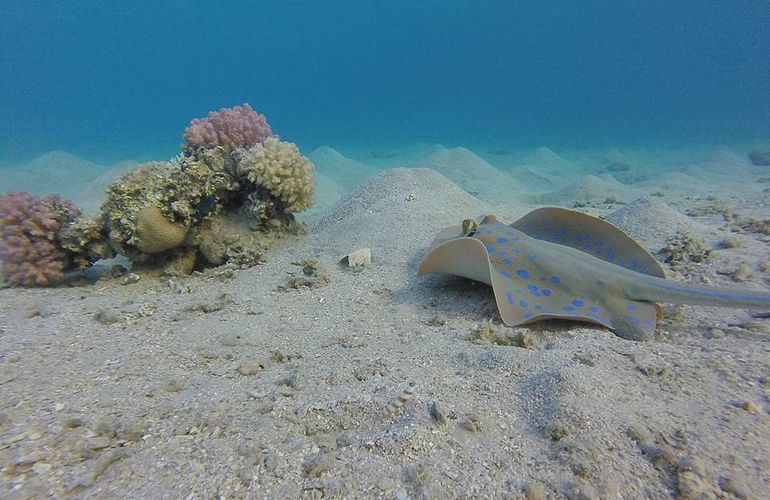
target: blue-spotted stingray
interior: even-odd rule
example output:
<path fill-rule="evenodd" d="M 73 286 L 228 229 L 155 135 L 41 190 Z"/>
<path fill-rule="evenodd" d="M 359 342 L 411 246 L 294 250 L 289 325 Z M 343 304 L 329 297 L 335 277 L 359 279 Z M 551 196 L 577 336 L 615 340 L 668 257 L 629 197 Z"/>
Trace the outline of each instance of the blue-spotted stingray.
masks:
<path fill-rule="evenodd" d="M 440 232 L 419 267 L 418 273 L 448 273 L 491 284 L 502 321 L 510 327 L 550 318 L 564 318 L 589 322 L 605 326 L 626 339 L 643 340 L 654 336 L 659 311 L 656 302 L 770 310 L 770 292 L 666 281 L 663 268 L 649 252 L 621 230 L 610 223 L 583 213 L 556 207 L 547 207 L 534 210 L 512 224 L 505 225 L 492 215 L 484 217 L 480 223 L 468 218 L 460 225 L 448 227 Z"/>

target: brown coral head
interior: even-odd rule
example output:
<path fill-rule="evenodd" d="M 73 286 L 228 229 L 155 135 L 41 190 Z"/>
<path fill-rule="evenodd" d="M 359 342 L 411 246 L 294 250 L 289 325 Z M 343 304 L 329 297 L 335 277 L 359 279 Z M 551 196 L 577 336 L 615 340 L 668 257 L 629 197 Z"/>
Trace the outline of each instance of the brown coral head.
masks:
<path fill-rule="evenodd" d="M 133 236 L 129 242 L 143 252 L 151 254 L 158 253 L 178 247 L 182 244 L 187 234 L 189 228 L 181 224 L 175 223 L 167 219 L 158 207 L 150 206 L 143 209 L 139 214 L 137 218 L 136 230 Z"/>
<path fill-rule="evenodd" d="M 201 148 L 208 149 L 219 146 L 229 152 L 239 148 L 248 148 L 263 142 L 268 138 L 273 136 L 271 128 L 267 122 L 265 116 L 256 112 L 247 104 L 230 108 L 222 108 L 218 111 L 211 111 L 206 119 L 193 119 L 184 132 L 185 147 L 194 151 Z"/>

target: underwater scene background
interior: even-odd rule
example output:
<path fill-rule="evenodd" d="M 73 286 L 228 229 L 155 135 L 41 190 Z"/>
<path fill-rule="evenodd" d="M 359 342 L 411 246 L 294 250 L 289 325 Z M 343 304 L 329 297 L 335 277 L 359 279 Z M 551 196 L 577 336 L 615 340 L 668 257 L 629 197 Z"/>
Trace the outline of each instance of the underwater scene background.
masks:
<path fill-rule="evenodd" d="M 18 165 L 50 150 L 63 150 L 103 165 L 123 160 L 165 159 L 176 153 L 185 124 L 211 110 L 247 102 L 267 117 L 276 132 L 307 151 L 326 144 L 350 155 L 361 149 L 432 143 L 481 149 L 579 148 L 753 143 L 770 138 L 770 4 L 764 1 L 599 1 L 569 2 L 547 1 L 332 1 L 130 2 L 85 0 L 73 2 L 5 0 L 0 19 L 0 165 Z"/>
<path fill-rule="evenodd" d="M 770 1 L 294 1 L 1 1 L 0 6 L 0 498 L 570 498 L 767 499 L 770 475 Z"/>

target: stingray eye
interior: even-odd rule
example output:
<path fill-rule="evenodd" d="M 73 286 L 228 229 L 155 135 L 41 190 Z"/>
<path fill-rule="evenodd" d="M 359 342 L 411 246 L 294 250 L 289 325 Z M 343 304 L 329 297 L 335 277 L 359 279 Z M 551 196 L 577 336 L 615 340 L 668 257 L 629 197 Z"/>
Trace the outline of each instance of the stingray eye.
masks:
<path fill-rule="evenodd" d="M 464 235 L 469 236 L 473 233 L 478 229 L 478 223 L 473 219 L 465 219 L 462 223 L 462 230 Z"/>

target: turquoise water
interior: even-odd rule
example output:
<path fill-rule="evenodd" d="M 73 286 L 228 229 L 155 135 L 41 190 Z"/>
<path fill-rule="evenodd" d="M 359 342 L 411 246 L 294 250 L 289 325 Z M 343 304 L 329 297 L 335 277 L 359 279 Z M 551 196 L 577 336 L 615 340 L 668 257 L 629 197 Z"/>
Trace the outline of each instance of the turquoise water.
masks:
<path fill-rule="evenodd" d="M 188 120 L 203 116 L 210 110 L 247 102 L 265 115 L 281 138 L 298 143 L 306 152 L 325 143 L 336 148 L 391 147 L 420 142 L 489 147 L 532 148 L 540 146 L 576 148 L 615 145 L 756 143 L 770 138 L 770 1 L 528 1 L 276 1 L 242 2 L 81 0 L 74 2 L 4 0 L 0 20 L 0 165 L 25 161 L 56 148 L 105 164 L 124 159 L 166 159 L 175 153 Z"/>

